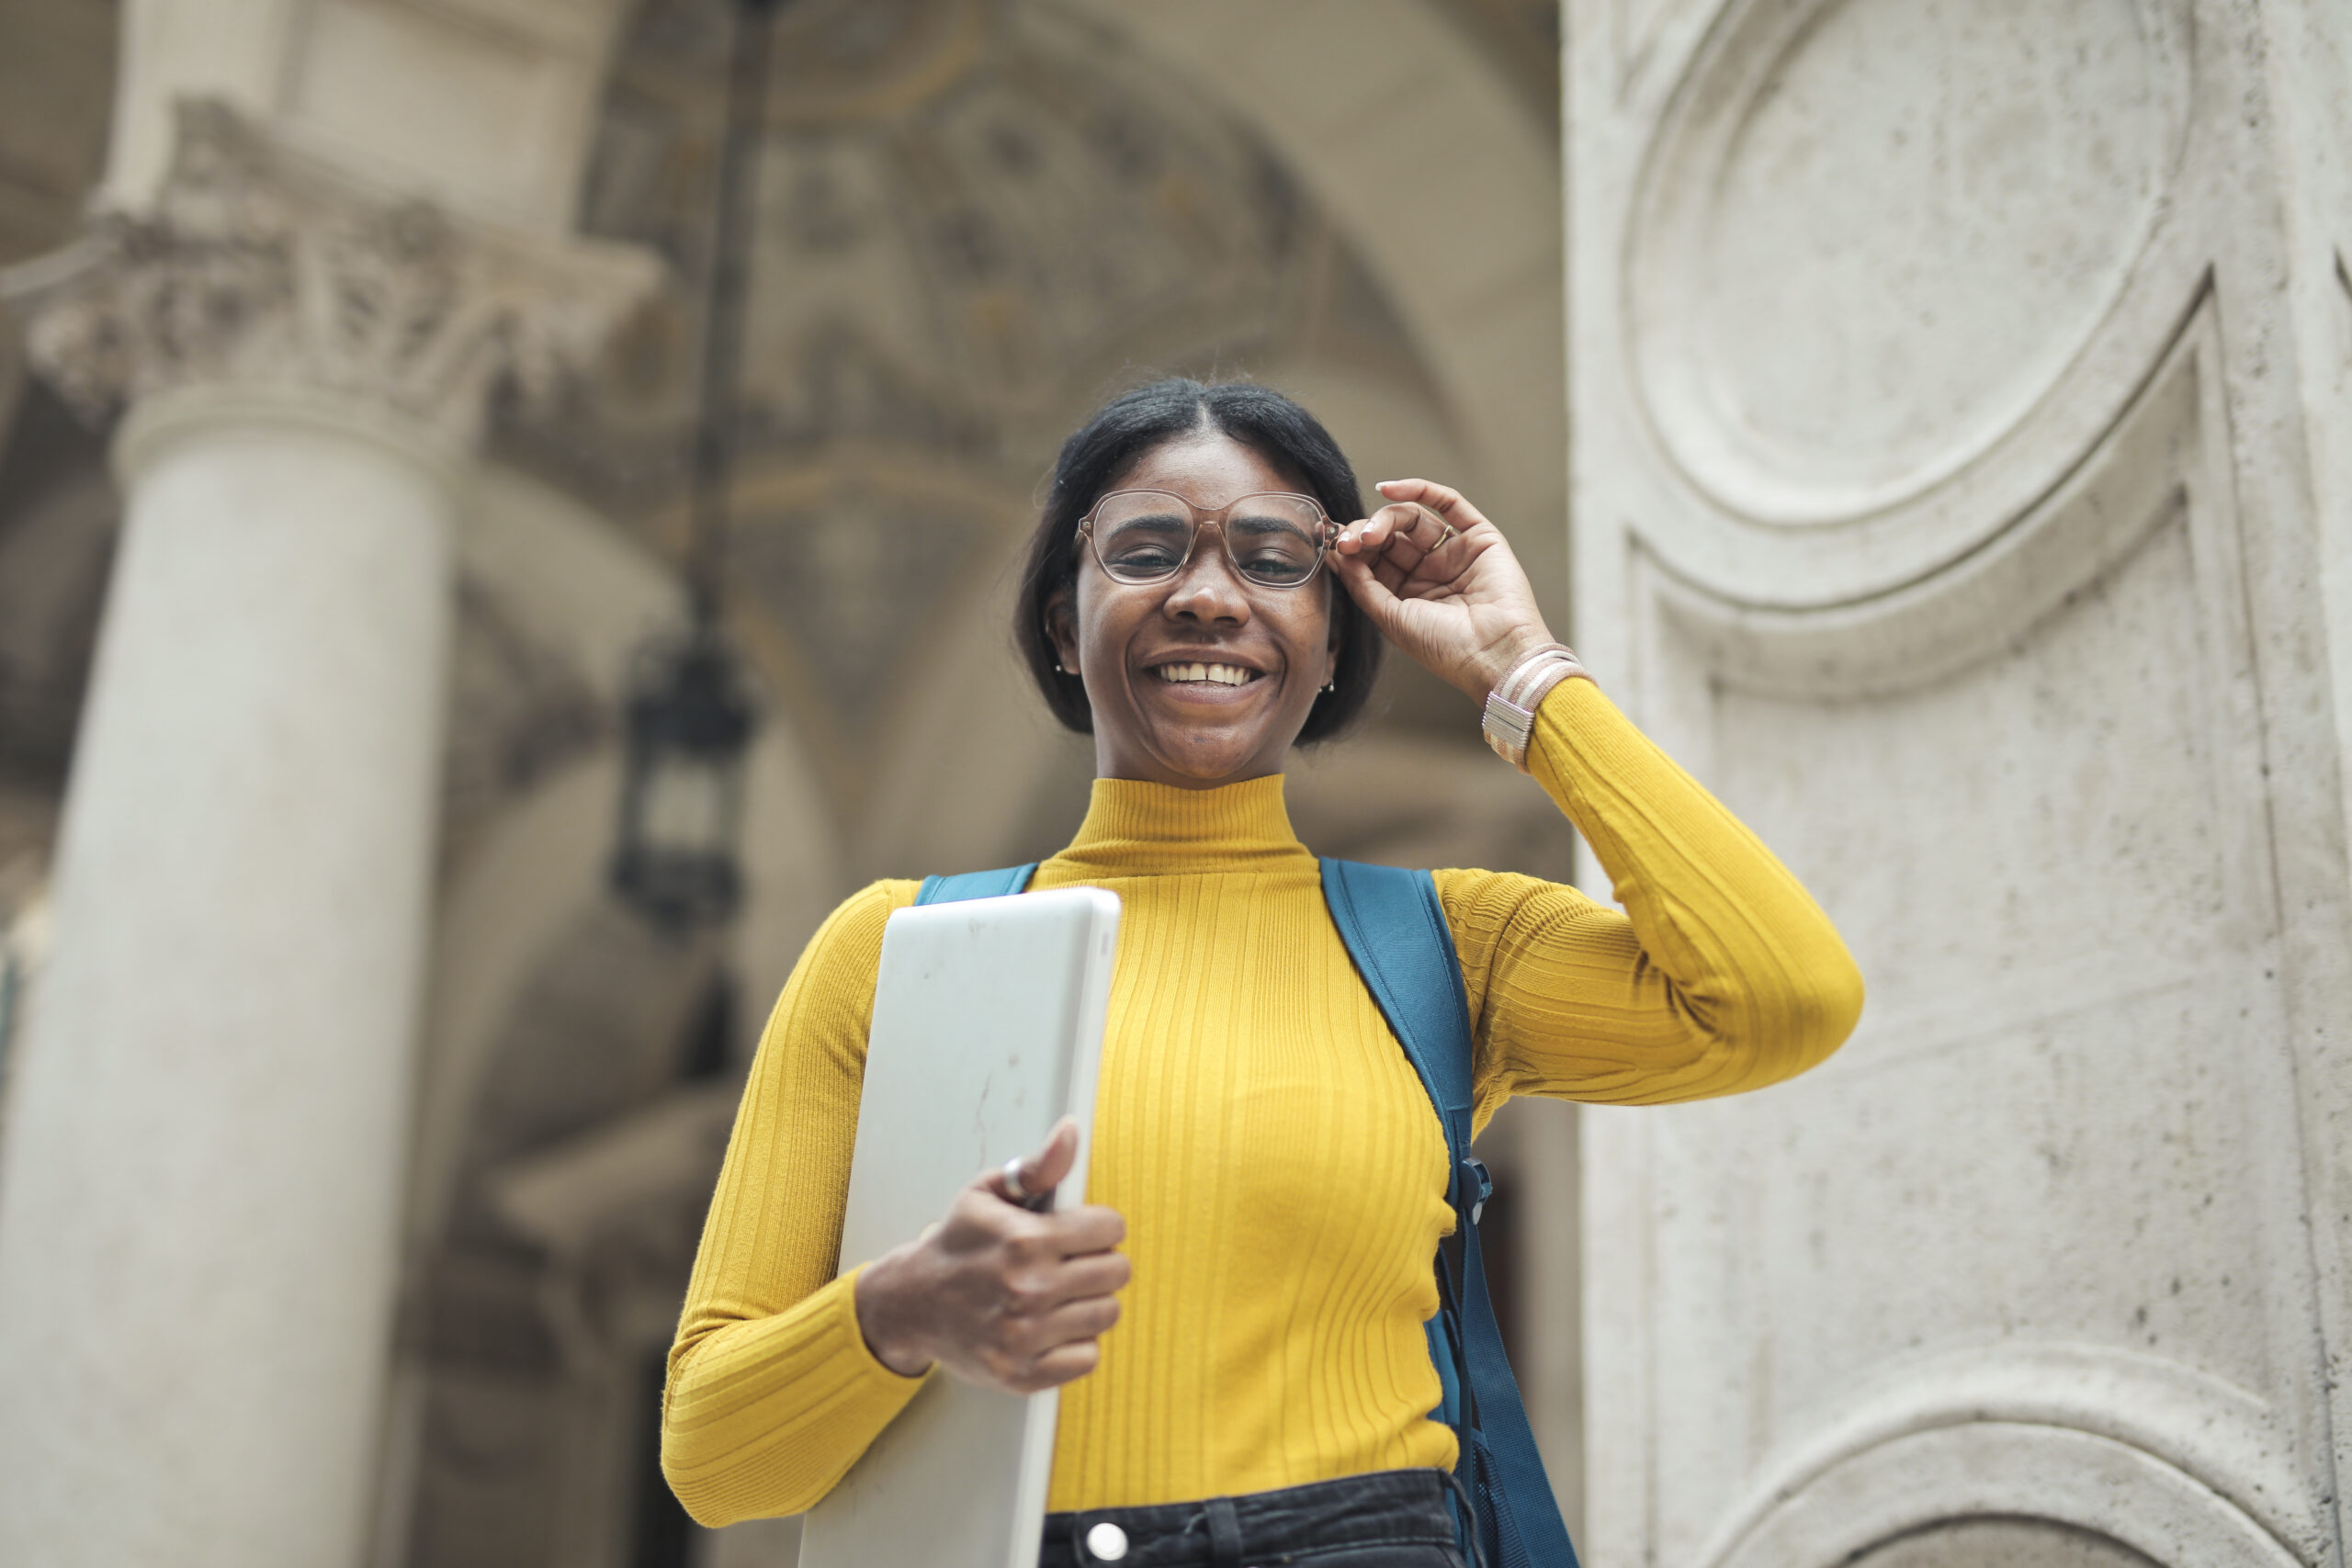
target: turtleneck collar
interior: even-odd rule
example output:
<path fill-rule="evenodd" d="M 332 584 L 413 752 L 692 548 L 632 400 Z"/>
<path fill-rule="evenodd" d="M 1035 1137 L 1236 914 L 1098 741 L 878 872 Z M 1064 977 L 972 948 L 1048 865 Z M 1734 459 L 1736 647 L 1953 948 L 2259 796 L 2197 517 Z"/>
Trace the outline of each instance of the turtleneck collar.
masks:
<path fill-rule="evenodd" d="M 1277 774 L 1210 789 L 1194 790 L 1142 781 L 1100 778 L 1093 782 L 1089 811 L 1074 840 L 1049 863 L 1061 875 L 1087 878 L 1175 874 L 1313 870 L 1317 862 L 1294 833 L 1285 808 L 1283 776 Z"/>

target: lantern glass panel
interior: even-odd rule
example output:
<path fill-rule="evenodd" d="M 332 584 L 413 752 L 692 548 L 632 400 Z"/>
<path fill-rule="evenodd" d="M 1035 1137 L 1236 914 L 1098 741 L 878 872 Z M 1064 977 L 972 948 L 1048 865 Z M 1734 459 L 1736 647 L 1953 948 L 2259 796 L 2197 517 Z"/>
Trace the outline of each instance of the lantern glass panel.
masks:
<path fill-rule="evenodd" d="M 727 919 L 740 902 L 741 876 L 735 858 L 744 756 L 753 727 L 753 711 L 734 657 L 713 627 L 697 625 L 685 637 L 650 644 L 640 653 L 628 709 L 628 761 L 611 884 L 631 905 L 658 925 L 675 930 Z"/>
<path fill-rule="evenodd" d="M 733 759 L 687 750 L 663 750 L 648 759 L 636 840 L 650 854 L 726 854 L 732 849 L 737 773 Z"/>

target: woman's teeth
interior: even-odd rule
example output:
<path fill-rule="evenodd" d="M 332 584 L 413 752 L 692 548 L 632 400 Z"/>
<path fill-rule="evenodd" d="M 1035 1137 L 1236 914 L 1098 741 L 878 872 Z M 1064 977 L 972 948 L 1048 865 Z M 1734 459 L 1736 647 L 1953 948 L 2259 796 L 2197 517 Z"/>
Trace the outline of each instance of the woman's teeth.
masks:
<path fill-rule="evenodd" d="M 1171 682 L 1207 682 L 1231 686 L 1239 686 L 1258 678 L 1260 671 L 1231 665 L 1196 662 L 1159 666 L 1154 671 L 1161 680 Z"/>

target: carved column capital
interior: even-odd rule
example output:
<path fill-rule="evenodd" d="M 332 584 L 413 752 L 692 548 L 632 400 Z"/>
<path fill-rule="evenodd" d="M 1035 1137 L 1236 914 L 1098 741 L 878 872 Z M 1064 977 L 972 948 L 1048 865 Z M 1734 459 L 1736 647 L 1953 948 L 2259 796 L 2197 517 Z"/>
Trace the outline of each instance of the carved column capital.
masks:
<path fill-rule="evenodd" d="M 181 104 L 173 171 L 152 210 L 102 212 L 73 251 L 16 276 L 9 289 L 33 365 L 81 411 L 93 416 L 162 392 L 213 386 L 287 391 L 397 416 L 462 447 L 478 436 L 492 389 L 510 377 L 526 398 L 542 398 L 589 361 L 605 333 L 656 282 L 653 258 L 622 244 L 548 239 L 452 217 L 435 204 L 386 192 L 288 145 L 222 102 L 195 99 Z"/>

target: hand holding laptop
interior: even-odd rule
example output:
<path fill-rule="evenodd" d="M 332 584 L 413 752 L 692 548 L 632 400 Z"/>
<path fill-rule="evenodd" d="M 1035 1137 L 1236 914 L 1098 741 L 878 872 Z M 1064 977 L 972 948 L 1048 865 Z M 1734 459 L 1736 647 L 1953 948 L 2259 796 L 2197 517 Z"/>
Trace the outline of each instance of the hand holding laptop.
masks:
<path fill-rule="evenodd" d="M 1125 1239 L 1124 1221 L 1114 1209 L 1091 1204 L 1062 1213 L 1033 1211 L 1023 1198 L 1052 1191 L 1076 1161 L 1080 1138 L 1075 1122 L 1065 1117 L 1036 1152 L 1014 1163 L 1020 1189 L 1013 1191 L 1004 1168 L 985 1172 L 963 1187 L 944 1218 L 865 1269 L 855 1283 L 855 1308 L 860 1329 L 875 1356 L 899 1375 L 913 1376 L 935 1363 L 964 1382 L 1014 1393 L 1035 1393 L 1081 1378 L 1100 1361 L 1099 1337 L 1118 1320 L 1116 1292 L 1129 1281 L 1130 1261 L 1114 1248 Z"/>

